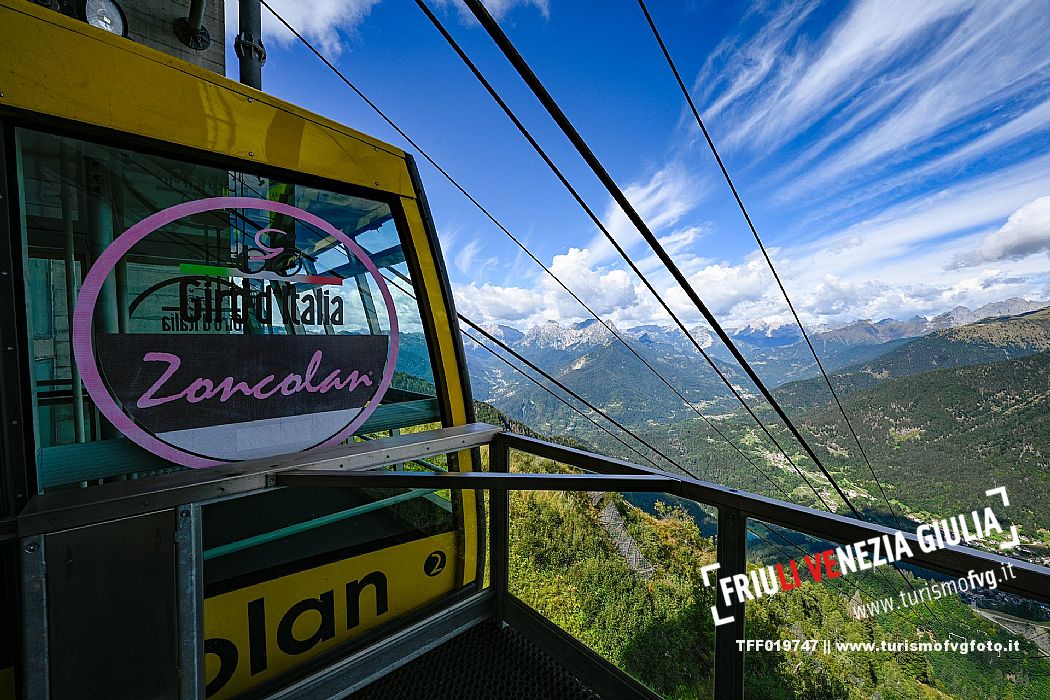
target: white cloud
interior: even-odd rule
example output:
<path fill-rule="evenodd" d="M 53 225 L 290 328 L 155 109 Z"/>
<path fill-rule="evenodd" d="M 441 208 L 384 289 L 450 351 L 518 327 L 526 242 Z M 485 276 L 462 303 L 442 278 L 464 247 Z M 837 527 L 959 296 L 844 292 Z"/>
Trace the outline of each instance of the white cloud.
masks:
<path fill-rule="evenodd" d="M 571 248 L 564 254 L 554 256 L 550 270 L 592 308 L 598 315 L 606 315 L 635 304 L 637 300 L 633 276 L 624 270 L 595 267 L 590 250 Z M 582 315 L 586 313 L 554 280 L 544 274 L 542 278 L 542 284 L 547 293 L 548 308 L 553 307 L 558 310 L 557 317 L 568 318 Z"/>
<path fill-rule="evenodd" d="M 834 316 L 849 312 L 858 307 L 864 299 L 872 295 L 874 284 L 860 285 L 828 272 L 822 279 L 803 300 L 802 306 L 813 313 L 825 316 Z"/>
<path fill-rule="evenodd" d="M 756 301 L 763 297 L 773 282 L 765 263 L 755 258 L 739 265 L 719 264 L 709 265 L 693 275 L 689 279 L 691 285 L 711 311 L 717 315 L 726 314 L 743 302 Z M 668 294 L 668 301 L 676 311 L 681 311 L 690 318 L 696 317 L 692 303 L 679 286 L 674 286 Z"/>
<path fill-rule="evenodd" d="M 1013 213 L 1000 229 L 984 238 L 978 248 L 970 253 L 959 256 L 954 262 L 953 267 L 972 267 L 980 264 L 1019 260 L 1032 255 L 1050 252 L 1050 196 L 1043 196 L 1026 204 Z"/>
<path fill-rule="evenodd" d="M 267 0 L 274 10 L 307 39 L 320 44 L 320 49 L 331 58 L 339 55 L 345 48 L 344 36 L 354 32 L 380 0 Z M 263 38 L 264 44 L 271 42 L 287 46 L 297 40 L 264 6 L 261 10 Z M 228 37 L 235 37 L 238 31 L 238 3 L 234 0 L 228 0 L 225 5 L 226 32 Z"/>
<path fill-rule="evenodd" d="M 538 310 L 544 309 L 544 301 L 542 295 L 530 289 L 518 287 L 507 287 L 485 284 L 478 286 L 473 283 L 469 285 L 454 285 L 454 292 L 458 311 L 477 323 L 505 322 L 511 323 L 520 322 L 535 316 Z"/>
<path fill-rule="evenodd" d="M 814 326 L 846 322 L 859 318 L 907 317 L 916 314 L 932 316 L 961 304 L 972 308 L 1008 297 L 1044 298 L 1048 279 L 1046 260 L 1033 255 L 1007 266 L 982 264 L 975 269 L 949 269 L 950 262 L 979 249 L 1009 255 L 1049 245 L 1046 229 L 1036 224 L 1050 221 L 1050 197 L 1039 197 L 1050 190 L 1050 156 L 1036 159 L 1006 173 L 995 173 L 933 196 L 917 197 L 885 210 L 873 218 L 809 243 L 768 250 L 805 324 Z M 740 262 L 704 260 L 679 251 L 675 258 L 693 263 L 687 274 L 696 291 L 724 325 L 733 328 L 763 322 L 775 325 L 792 322 L 792 317 L 763 259 L 756 252 Z M 572 248 L 553 257 L 550 268 L 598 313 L 625 328 L 638 323 L 670 323 L 670 318 L 648 291 L 619 261 L 605 260 L 590 249 Z M 551 319 L 568 322 L 588 317 L 586 312 L 544 274 L 533 284 L 520 287 L 469 286 L 457 289 L 457 300 L 466 294 L 479 319 L 504 322 L 523 328 Z M 639 262 L 668 304 L 690 327 L 700 321 L 699 312 L 653 257 Z M 688 226 L 663 236 L 672 247 L 694 242 L 705 228 Z M 976 233 L 957 234 L 983 225 Z"/>

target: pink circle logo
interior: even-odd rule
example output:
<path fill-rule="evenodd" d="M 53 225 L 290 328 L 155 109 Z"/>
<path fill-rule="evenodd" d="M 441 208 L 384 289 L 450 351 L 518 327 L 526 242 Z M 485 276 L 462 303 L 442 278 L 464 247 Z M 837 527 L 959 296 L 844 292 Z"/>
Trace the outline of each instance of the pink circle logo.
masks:
<path fill-rule="evenodd" d="M 84 385 L 99 411 L 121 433 L 145 449 L 169 461 L 195 468 L 337 445 L 355 433 L 376 410 L 392 381 L 398 358 L 398 326 L 394 302 L 383 276 L 365 251 L 348 235 L 318 216 L 289 204 L 250 197 L 217 197 L 183 203 L 155 213 L 126 230 L 103 251 L 85 277 L 73 315 L 73 351 Z M 224 210 L 256 210 L 281 215 L 306 225 L 346 248 L 348 265 L 370 277 L 384 301 L 390 333 L 335 331 L 333 327 L 343 323 L 345 302 L 340 293 L 342 276 L 318 276 L 312 269 L 317 258 L 295 248 L 294 234 L 262 227 L 253 241 L 260 250 L 245 256 L 247 270 L 183 263 L 184 275 L 171 281 L 179 287 L 183 318 L 177 322 L 191 333 L 116 333 L 110 328 L 96 329 L 96 311 L 106 280 L 134 246 L 165 227 L 189 216 Z M 214 332 L 222 319 L 242 315 L 307 322 L 299 316 L 299 301 L 318 325 L 325 324 L 325 334 L 243 333 Z M 365 278 L 358 273 L 354 290 L 359 292 Z M 197 333 L 201 318 L 207 332 Z"/>

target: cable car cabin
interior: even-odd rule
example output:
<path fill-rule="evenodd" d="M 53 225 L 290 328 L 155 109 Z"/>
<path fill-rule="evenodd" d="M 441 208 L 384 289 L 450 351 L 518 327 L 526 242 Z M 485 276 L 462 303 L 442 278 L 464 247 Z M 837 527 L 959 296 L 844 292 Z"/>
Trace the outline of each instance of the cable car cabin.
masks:
<path fill-rule="evenodd" d="M 388 435 L 469 424 L 473 411 L 447 278 L 413 159 L 401 150 L 206 70 L 28 2 L 0 1 L 0 125 L 3 135 L 3 344 L 3 516 L 13 516 L 30 503 L 41 512 L 92 504 L 102 512 L 127 485 L 173 484 L 180 476 L 313 452 L 320 456 L 345 453 L 341 446 Z M 207 696 L 224 699 L 264 684 L 367 635 L 390 634 L 419 610 L 443 605 L 480 585 L 480 504 L 471 490 L 261 488 L 229 498 L 221 485 L 191 506 L 153 510 L 144 496 L 140 516 L 103 519 L 91 527 L 47 526 L 32 543 L 4 542 L 3 619 L 23 621 L 26 656 L 44 665 L 19 672 L 31 697 L 175 697 L 189 672 L 173 662 L 198 623 Z M 474 464 L 470 450 L 391 465 L 396 470 L 470 470 Z M 0 697 L 13 696 L 17 626 L 3 624 Z M 175 588 L 196 585 L 204 592 L 199 620 L 188 617 Z M 18 554 L 22 576 L 44 588 L 20 591 L 27 604 L 17 611 Z"/>

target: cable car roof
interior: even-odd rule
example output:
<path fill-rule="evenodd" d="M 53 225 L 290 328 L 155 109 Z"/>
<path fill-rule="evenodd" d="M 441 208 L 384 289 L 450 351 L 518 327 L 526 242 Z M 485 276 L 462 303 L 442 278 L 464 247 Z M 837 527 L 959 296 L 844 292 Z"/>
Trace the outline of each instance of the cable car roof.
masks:
<path fill-rule="evenodd" d="M 13 108 L 89 124 L 96 128 L 135 134 L 207 152 L 211 152 L 408 197 L 416 197 L 403 150 L 277 98 L 145 46 L 97 30 L 88 25 L 29 2 L 0 0 L 0 25 L 5 26 L 6 54 L 20 59 L 0 64 L 1 108 Z M 77 60 L 54 61 L 56 50 Z"/>

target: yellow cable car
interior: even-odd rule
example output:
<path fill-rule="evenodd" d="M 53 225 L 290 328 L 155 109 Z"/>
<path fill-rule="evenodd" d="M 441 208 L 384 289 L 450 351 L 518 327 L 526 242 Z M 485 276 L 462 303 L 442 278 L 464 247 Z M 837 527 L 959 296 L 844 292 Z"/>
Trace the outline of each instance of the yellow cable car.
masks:
<path fill-rule="evenodd" d="M 0 123 L 4 169 L 0 192 L 16 192 L 3 205 L 4 360 L 3 513 L 12 516 L 31 499 L 41 509 L 108 498 L 121 482 L 164 479 L 194 469 L 219 469 L 314 449 L 325 455 L 357 440 L 473 421 L 473 408 L 450 289 L 422 187 L 411 157 L 399 149 L 214 73 L 32 3 L 4 0 L 0 4 Z M 109 528 L 51 533 L 38 563 L 47 569 L 47 642 L 51 663 L 68 664 L 48 674 L 48 697 L 99 697 L 107 664 L 77 664 L 75 650 L 86 630 L 120 626 L 130 642 L 111 659 L 127 669 L 123 697 L 153 697 L 172 680 L 149 665 L 153 630 L 171 625 L 170 600 L 153 586 L 174 566 L 171 544 L 162 538 L 173 516 L 190 519 L 202 553 L 205 679 L 208 697 L 228 698 L 337 649 L 362 633 L 382 634 L 405 624 L 409 614 L 481 586 L 480 505 L 470 490 L 286 489 L 230 498 L 220 492 L 190 509 L 125 519 Z M 142 585 L 90 610 L 76 604 L 79 596 L 99 596 L 99 567 L 134 567 Z M 470 470 L 473 455 L 463 452 L 394 465 L 405 470 Z M 0 645 L 0 698 L 14 694 L 14 640 Z M 15 620 L 14 543 L 5 543 L 4 614 Z"/>

